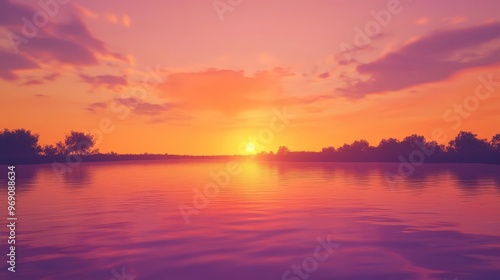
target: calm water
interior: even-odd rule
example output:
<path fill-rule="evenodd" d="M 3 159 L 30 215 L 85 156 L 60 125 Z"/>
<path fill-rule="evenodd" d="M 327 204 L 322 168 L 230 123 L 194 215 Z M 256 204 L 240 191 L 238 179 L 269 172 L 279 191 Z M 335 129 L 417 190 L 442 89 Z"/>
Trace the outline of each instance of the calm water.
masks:
<path fill-rule="evenodd" d="M 194 187 L 203 192 L 204 187 L 213 180 L 209 173 L 226 170 L 226 162 L 192 161 L 155 161 L 146 162 L 84 163 L 58 180 L 50 165 L 17 166 L 17 199 L 18 213 L 16 274 L 8 273 L 4 257 L 0 279 L 93 279 L 114 280 L 167 279 L 180 280 L 195 279 L 214 280 L 281 279 L 286 271 L 296 264 L 301 275 L 290 272 L 283 279 L 500 279 L 500 166 L 473 164 L 431 164 L 418 167 L 414 174 L 391 188 L 383 177 L 386 171 L 396 172 L 397 164 L 359 163 L 265 163 L 248 161 L 242 164 L 240 174 L 231 176 L 229 185 L 205 200 L 196 199 L 198 206 L 207 206 L 189 217 L 187 225 L 178 206 L 193 207 Z M 2 191 L 0 198 L 3 221 L 6 216 L 6 191 Z M 321 247 L 318 240 L 329 241 L 341 247 Z M 5 186 L 6 166 L 1 166 L 1 183 Z M 2 238 L 1 255 L 7 254 L 6 239 Z M 5 238 L 9 234 L 3 225 L 1 233 Z"/>

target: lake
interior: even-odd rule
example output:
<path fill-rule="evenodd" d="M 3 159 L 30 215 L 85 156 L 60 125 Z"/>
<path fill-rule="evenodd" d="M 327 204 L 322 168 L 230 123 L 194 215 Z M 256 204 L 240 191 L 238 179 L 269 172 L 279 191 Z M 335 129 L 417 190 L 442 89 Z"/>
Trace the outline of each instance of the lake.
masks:
<path fill-rule="evenodd" d="M 477 164 L 427 164 L 417 167 L 411 176 L 402 178 L 395 184 L 388 184 L 384 173 L 397 171 L 398 165 L 394 163 L 298 163 L 245 161 L 229 167 L 226 161 L 143 161 L 83 163 L 73 168 L 72 172 L 58 177 L 50 164 L 17 166 L 17 212 L 16 273 L 8 272 L 4 257 L 0 279 L 113 279 L 117 280 L 166 279 L 180 280 L 251 279 L 337 279 L 341 280 L 368 279 L 500 279 L 500 166 Z M 7 202 L 6 187 L 0 196 L 1 209 L 5 222 Z M 2 225 L 2 255 L 9 253 L 5 242 L 8 231 Z M 1 166 L 1 185 L 6 186 L 7 167 Z"/>

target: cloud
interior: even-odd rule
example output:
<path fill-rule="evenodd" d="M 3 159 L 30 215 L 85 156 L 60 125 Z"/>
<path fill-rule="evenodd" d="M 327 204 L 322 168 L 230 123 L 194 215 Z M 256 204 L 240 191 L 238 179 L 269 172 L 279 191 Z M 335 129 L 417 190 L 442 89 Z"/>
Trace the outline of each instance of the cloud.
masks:
<path fill-rule="evenodd" d="M 86 8 L 82 5 L 74 4 L 75 7 L 81 15 L 87 18 L 94 19 L 98 19 L 110 23 L 123 26 L 124 27 L 130 27 L 132 23 L 132 21 L 131 17 L 127 14 L 123 14 L 121 15 L 113 13 L 103 14 L 98 14 L 98 13 Z"/>
<path fill-rule="evenodd" d="M 33 79 L 29 79 L 31 80 L 27 80 L 23 85 L 28 86 L 32 85 L 36 85 L 43 84 L 43 82 L 39 80 Z"/>
<path fill-rule="evenodd" d="M 97 113 L 98 111 L 106 109 L 108 107 L 108 103 L 106 102 L 96 102 L 88 105 L 85 109 L 90 112 L 93 113 Z"/>
<path fill-rule="evenodd" d="M 437 32 L 413 41 L 397 50 L 369 63 L 358 65 L 357 73 L 370 76 L 368 80 L 355 82 L 348 86 L 340 89 L 345 96 L 357 98 L 373 93 L 380 93 L 400 90 L 423 84 L 445 80 L 461 70 L 478 67 L 494 65 L 500 63 L 500 46 L 497 41 L 500 37 L 500 22 L 477 26 Z"/>
<path fill-rule="evenodd" d="M 468 20 L 467 19 L 466 17 L 459 16 L 455 16 L 457 17 L 452 17 L 444 18 L 442 21 L 448 24 L 453 25 L 459 24 L 464 22 Z"/>
<path fill-rule="evenodd" d="M 118 25 L 122 25 L 124 27 L 130 27 L 132 22 L 132 21 L 129 15 L 125 14 L 121 15 L 122 16 L 115 14 L 108 14 L 104 16 L 104 18 L 107 22 Z"/>
<path fill-rule="evenodd" d="M 0 78 L 5 80 L 12 81 L 19 79 L 18 74 L 16 74 L 17 71 L 34 69 L 38 68 L 38 65 L 30 59 L 12 53 L 2 52 L 0 49 Z"/>
<path fill-rule="evenodd" d="M 246 76 L 244 71 L 215 69 L 209 69 L 199 72 L 187 72 L 170 74 L 166 82 L 159 85 L 160 93 L 163 98 L 167 98 L 185 109 L 202 110 L 213 110 L 225 113 L 234 113 L 249 109 L 260 108 L 271 105 L 275 100 L 281 96 L 283 92 L 281 80 L 287 76 L 294 75 L 284 68 L 276 68 L 269 71 L 261 71 L 257 72 L 251 76 Z"/>
<path fill-rule="evenodd" d="M 86 8 L 81 5 L 75 4 L 76 9 L 79 10 L 80 14 L 88 18 L 95 19 L 99 18 L 98 14 Z"/>
<path fill-rule="evenodd" d="M 120 88 L 128 85 L 128 82 L 126 76 L 101 75 L 94 76 L 90 76 L 82 74 L 79 75 L 79 76 L 83 82 L 84 82 L 90 85 L 95 89 L 100 88 L 106 88 L 110 90 L 116 90 Z"/>
<path fill-rule="evenodd" d="M 93 114 L 111 107 L 113 108 L 117 107 L 124 106 L 128 108 L 132 114 L 137 115 L 158 116 L 168 111 L 174 107 L 172 104 L 168 103 L 158 104 L 145 102 L 140 99 L 131 97 L 129 98 L 115 98 L 111 100 L 104 102 L 97 102 L 89 104 L 85 109 Z"/>
<path fill-rule="evenodd" d="M 34 85 L 38 85 L 46 83 L 48 81 L 53 81 L 61 74 L 57 73 L 52 73 L 54 74 L 50 74 L 42 76 L 38 78 L 32 78 L 31 76 L 27 77 L 27 80 L 21 85 L 29 86 Z"/>
<path fill-rule="evenodd" d="M 429 19 L 428 17 L 424 17 L 419 19 L 415 22 L 416 24 L 417 25 L 425 25 L 429 23 Z"/>
<path fill-rule="evenodd" d="M 111 57 L 122 62 L 128 62 L 128 58 L 124 55 L 110 51 L 104 42 L 94 37 L 79 17 L 74 16 L 70 21 L 54 25 L 48 32 L 54 35 L 38 36 L 30 39 L 28 43 L 19 45 L 19 49 L 27 54 L 36 57 L 43 53 L 43 59 L 57 61 L 63 63 L 77 65 L 99 65 L 98 55 Z"/>
<path fill-rule="evenodd" d="M 113 100 L 118 103 L 126 106 L 132 110 L 134 114 L 141 115 L 158 115 L 168 110 L 173 106 L 168 103 L 160 104 L 147 103 L 137 98 L 130 97 L 132 98 L 117 98 Z"/>
<path fill-rule="evenodd" d="M 0 28 L 5 30 L 11 46 L 10 50 L 0 50 L 2 57 L 7 59 L 8 64 L 0 66 L 0 79 L 15 80 L 19 78 L 15 71 L 30 69 L 37 69 L 39 65 L 46 64 L 58 65 L 63 64 L 77 67 L 86 66 L 101 65 L 101 58 L 109 58 L 123 62 L 128 63 L 128 59 L 125 55 L 111 51 L 102 40 L 95 38 L 80 18 L 84 12 L 68 4 L 64 10 L 68 15 L 69 20 L 62 22 L 56 22 L 52 21 L 48 24 L 41 26 L 35 26 L 31 21 L 35 13 L 44 11 L 5 0 L 0 0 Z M 9 52 L 18 55 L 18 63 L 10 63 L 15 59 L 5 54 Z"/>
<path fill-rule="evenodd" d="M 36 37 L 31 39 L 27 44 L 20 47 L 22 53 L 34 59 L 55 62 L 77 66 L 85 66 L 96 65 L 98 64 L 98 60 L 92 50 L 85 46 L 74 42 L 54 37 Z"/>
<path fill-rule="evenodd" d="M 179 115 L 181 116 L 164 116 L 151 118 L 148 122 L 148 124 L 159 124 L 168 123 L 172 125 L 181 126 L 189 126 L 192 119 L 192 117 L 185 116 Z"/>
<path fill-rule="evenodd" d="M 123 15 L 122 18 L 122 25 L 126 27 L 130 27 L 132 22 L 131 18 L 129 18 L 131 17 L 127 15 Z"/>
<path fill-rule="evenodd" d="M 11 2 L 7 0 L 0 0 L 0 26 L 14 26 L 20 22 L 22 17 L 32 15 L 34 11 L 30 7 Z"/>
<path fill-rule="evenodd" d="M 324 79 L 331 77 L 329 76 L 331 75 L 327 72 L 325 72 L 323 73 L 318 75 L 319 78 Z"/>
<path fill-rule="evenodd" d="M 45 80 L 49 81 L 53 81 L 62 74 L 56 73 L 52 73 L 54 74 L 49 74 L 42 77 Z"/>

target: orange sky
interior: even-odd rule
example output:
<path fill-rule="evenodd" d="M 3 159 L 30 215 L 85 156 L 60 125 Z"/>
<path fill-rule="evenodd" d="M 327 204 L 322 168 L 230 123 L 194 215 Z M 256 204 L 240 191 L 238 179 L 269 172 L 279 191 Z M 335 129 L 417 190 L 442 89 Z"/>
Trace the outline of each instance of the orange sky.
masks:
<path fill-rule="evenodd" d="M 275 1 L 135 1 L 47 1 L 52 6 L 43 7 L 32 1 L 0 1 L 0 128 L 26 128 L 39 134 L 41 144 L 53 144 L 71 130 L 93 132 L 99 139 L 98 147 L 102 152 L 115 151 L 121 153 L 229 154 L 240 153 L 242 144 L 252 142 L 261 150 L 275 150 L 283 144 L 294 150 L 318 150 L 363 138 L 375 145 L 383 138 L 393 137 L 400 138 L 417 132 L 432 140 L 433 131 L 440 129 L 447 135 L 439 142 L 446 142 L 461 130 L 473 131 L 483 138 L 489 138 L 500 131 L 500 3 L 494 0 L 476 1 L 326 1 L 279 0 Z M 284 120 L 280 114 L 290 114 Z"/>

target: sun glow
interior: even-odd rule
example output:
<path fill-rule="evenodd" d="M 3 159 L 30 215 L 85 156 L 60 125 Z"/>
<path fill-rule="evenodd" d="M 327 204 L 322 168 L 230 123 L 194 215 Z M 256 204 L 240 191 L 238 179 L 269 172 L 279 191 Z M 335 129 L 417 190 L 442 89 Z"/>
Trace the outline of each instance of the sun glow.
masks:
<path fill-rule="evenodd" d="M 247 145 L 245 147 L 246 152 L 252 154 L 254 154 L 256 152 L 256 148 L 254 144 L 252 143 L 247 143 Z"/>

